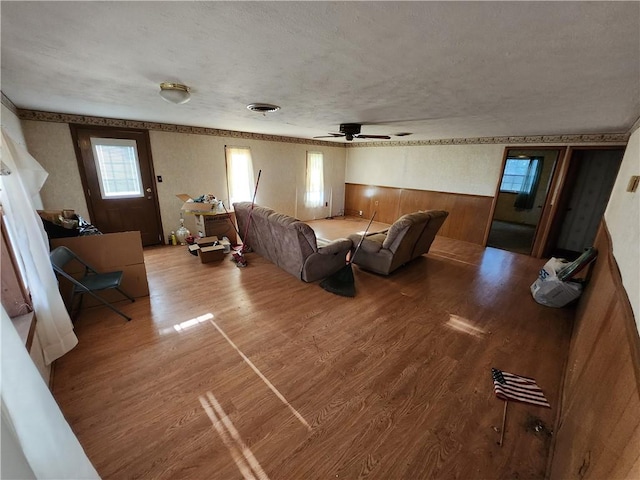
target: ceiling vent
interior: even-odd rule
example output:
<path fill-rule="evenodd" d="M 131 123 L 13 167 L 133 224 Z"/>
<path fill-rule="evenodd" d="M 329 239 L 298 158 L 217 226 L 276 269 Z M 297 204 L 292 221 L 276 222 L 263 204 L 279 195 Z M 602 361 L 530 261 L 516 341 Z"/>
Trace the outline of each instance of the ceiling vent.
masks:
<path fill-rule="evenodd" d="M 248 105 L 247 104 L 247 109 L 256 112 L 265 114 L 275 112 L 281 109 L 276 105 L 265 103 L 253 103 Z"/>

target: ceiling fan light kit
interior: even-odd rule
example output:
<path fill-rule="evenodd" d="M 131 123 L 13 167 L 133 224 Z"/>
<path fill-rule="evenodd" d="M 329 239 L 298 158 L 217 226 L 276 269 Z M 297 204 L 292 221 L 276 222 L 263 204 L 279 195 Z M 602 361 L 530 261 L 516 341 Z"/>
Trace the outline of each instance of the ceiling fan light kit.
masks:
<path fill-rule="evenodd" d="M 190 87 L 182 84 L 170 82 L 162 82 L 160 85 L 160 89 L 159 94 L 164 100 L 170 103 L 177 104 L 184 104 L 190 100 Z"/>

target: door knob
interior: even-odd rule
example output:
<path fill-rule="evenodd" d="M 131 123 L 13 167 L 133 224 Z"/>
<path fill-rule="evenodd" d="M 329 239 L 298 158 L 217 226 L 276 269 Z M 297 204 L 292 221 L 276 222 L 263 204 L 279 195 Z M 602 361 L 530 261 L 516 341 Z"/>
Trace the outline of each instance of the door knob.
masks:
<path fill-rule="evenodd" d="M 152 190 L 149 186 L 146 190 L 146 192 L 151 193 L 152 191 Z"/>

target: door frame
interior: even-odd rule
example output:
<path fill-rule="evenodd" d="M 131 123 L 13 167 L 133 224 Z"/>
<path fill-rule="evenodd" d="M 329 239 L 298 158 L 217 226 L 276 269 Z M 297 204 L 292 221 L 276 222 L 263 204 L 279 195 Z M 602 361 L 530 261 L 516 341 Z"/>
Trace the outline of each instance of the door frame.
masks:
<path fill-rule="evenodd" d="M 89 183 L 82 158 L 82 154 L 78 132 L 85 130 L 99 130 L 104 132 L 106 138 L 120 138 L 117 132 L 137 133 L 142 135 L 148 154 L 149 167 L 153 184 L 152 189 L 152 201 L 159 230 L 158 244 L 164 244 L 164 236 L 156 183 L 156 178 L 153 161 L 151 147 L 149 132 L 147 129 L 141 129 L 109 126 L 71 123 L 69 125 L 82 185 L 86 204 L 92 221 L 95 217 L 93 205 L 89 191 Z"/>
<path fill-rule="evenodd" d="M 558 158 L 535 234 L 530 256 L 537 258 L 546 258 L 553 247 L 552 243 L 559 232 L 564 216 L 562 215 L 564 207 L 569 200 L 578 171 L 576 167 L 576 159 L 572 157 L 575 151 L 596 150 L 618 150 L 625 151 L 627 143 L 613 143 L 609 145 L 569 145 L 549 146 L 527 145 L 506 146 L 504 150 L 501 168 L 486 227 L 483 244 L 486 248 L 500 189 L 500 186 L 509 150 L 517 149 L 530 150 L 560 150 Z"/>
<path fill-rule="evenodd" d="M 568 146 L 561 166 L 558 170 L 557 178 L 554 178 L 553 183 L 554 192 L 544 230 L 544 234 L 537 238 L 535 244 L 536 248 L 534 256 L 538 258 L 548 257 L 555 245 L 554 244 L 557 240 L 565 217 L 564 212 L 568 203 L 571 198 L 577 177 L 579 160 L 574 156 L 575 152 L 594 150 L 620 150 L 623 155 L 626 148 L 626 144 L 614 144 L 610 145 L 600 145 Z"/>
<path fill-rule="evenodd" d="M 540 240 L 546 235 L 548 229 L 547 225 L 552 214 L 552 198 L 557 186 L 558 174 L 567 150 L 567 146 L 549 146 L 527 145 L 516 145 L 514 146 L 505 146 L 499 175 L 495 191 L 489 213 L 488 221 L 485 230 L 483 242 L 485 248 L 487 245 L 495 212 L 507 158 L 510 150 L 558 150 L 558 157 L 556 161 L 541 213 L 536 228 L 534 235 L 534 239 L 529 256 L 540 258 L 538 254 Z"/>

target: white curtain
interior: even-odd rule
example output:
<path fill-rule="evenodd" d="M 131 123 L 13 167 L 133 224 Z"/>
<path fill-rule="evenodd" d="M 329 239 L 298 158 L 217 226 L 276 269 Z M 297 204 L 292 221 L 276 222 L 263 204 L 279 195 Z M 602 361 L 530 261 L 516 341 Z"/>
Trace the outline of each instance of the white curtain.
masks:
<path fill-rule="evenodd" d="M 2 386 L 0 403 L 2 419 L 2 478 L 75 479 L 100 479 L 35 366 L 3 307 L 1 314 L 1 370 Z M 8 445 L 13 452 L 13 456 L 5 455 L 5 449 Z"/>
<path fill-rule="evenodd" d="M 45 362 L 49 364 L 73 348 L 79 342 L 73 331 L 73 326 L 58 289 L 58 284 L 50 263 L 48 241 L 42 222 L 33 203 L 33 198 L 39 191 L 48 175 L 38 162 L 19 144 L 13 141 L 3 128 L 1 157 L 4 173 L 0 177 L 0 200 L 4 213 L 7 230 L 16 254 L 20 269 L 31 295 L 37 319 L 36 328 L 42 345 Z"/>
<path fill-rule="evenodd" d="M 324 204 L 324 183 L 323 160 L 323 153 L 319 152 L 307 152 L 306 165 L 306 185 L 304 201 L 306 208 L 313 208 L 322 207 Z"/>
<path fill-rule="evenodd" d="M 229 207 L 235 202 L 246 201 L 252 201 L 254 192 L 254 174 L 252 162 L 251 149 L 244 147 L 232 147 L 226 146 L 225 149 L 227 168 L 227 179 L 229 194 Z"/>

